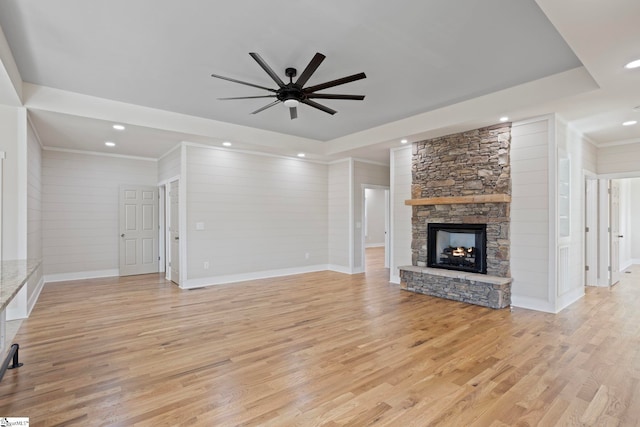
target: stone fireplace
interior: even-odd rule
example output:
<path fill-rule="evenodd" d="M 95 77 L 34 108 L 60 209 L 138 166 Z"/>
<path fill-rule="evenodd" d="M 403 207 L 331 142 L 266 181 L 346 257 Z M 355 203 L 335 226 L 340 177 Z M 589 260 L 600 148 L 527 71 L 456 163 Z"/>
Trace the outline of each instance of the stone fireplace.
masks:
<path fill-rule="evenodd" d="M 496 308 L 510 306 L 510 267 L 509 262 L 510 244 L 509 240 L 511 183 L 509 157 L 511 125 L 507 123 L 415 143 L 412 158 L 412 199 L 405 202 L 412 207 L 412 266 L 400 267 L 401 287 L 406 290 Z M 444 229 L 443 238 L 432 235 Z M 484 234 L 484 241 L 475 239 L 478 234 Z"/>

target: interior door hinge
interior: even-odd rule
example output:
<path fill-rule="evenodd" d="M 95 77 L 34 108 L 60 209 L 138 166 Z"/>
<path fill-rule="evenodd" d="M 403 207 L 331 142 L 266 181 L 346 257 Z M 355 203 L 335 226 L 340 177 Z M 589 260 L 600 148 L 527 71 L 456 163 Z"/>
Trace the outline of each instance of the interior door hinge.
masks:
<path fill-rule="evenodd" d="M 585 227 L 585 232 L 589 232 L 590 231 L 589 227 Z"/>
<path fill-rule="evenodd" d="M 589 271 L 589 267 L 587 264 L 585 267 L 585 271 Z"/>
<path fill-rule="evenodd" d="M 608 271 L 611 272 L 612 270 L 611 271 L 611 266 L 608 266 Z"/>

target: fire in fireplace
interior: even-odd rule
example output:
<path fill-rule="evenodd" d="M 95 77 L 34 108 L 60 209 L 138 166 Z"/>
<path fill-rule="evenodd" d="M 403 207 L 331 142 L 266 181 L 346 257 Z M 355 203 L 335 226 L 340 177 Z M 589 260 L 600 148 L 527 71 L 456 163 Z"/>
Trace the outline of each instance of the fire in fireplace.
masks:
<path fill-rule="evenodd" d="M 486 274 L 486 224 L 459 224 L 429 223 L 427 229 L 427 266 L 430 267 Z"/>

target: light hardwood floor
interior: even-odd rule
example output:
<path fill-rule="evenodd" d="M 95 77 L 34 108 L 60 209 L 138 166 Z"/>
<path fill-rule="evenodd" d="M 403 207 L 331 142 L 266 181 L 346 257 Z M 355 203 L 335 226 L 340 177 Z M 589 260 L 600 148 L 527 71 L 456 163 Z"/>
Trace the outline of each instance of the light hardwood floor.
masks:
<path fill-rule="evenodd" d="M 233 426 L 237 425 L 298 426 L 384 425 L 394 426 L 637 425 L 640 421 L 640 268 L 636 267 L 613 289 L 588 289 L 587 296 L 557 315 L 518 309 L 493 310 L 406 292 L 387 282 L 388 269 L 369 268 L 366 274 L 352 275 L 324 272 L 182 291 L 156 275 L 76 281 L 46 285 L 30 318 L 24 321 L 15 339 L 21 344 L 22 368 L 8 372 L 0 385 L 0 416 L 29 416 L 33 426 L 75 425 L 160 426 Z"/>

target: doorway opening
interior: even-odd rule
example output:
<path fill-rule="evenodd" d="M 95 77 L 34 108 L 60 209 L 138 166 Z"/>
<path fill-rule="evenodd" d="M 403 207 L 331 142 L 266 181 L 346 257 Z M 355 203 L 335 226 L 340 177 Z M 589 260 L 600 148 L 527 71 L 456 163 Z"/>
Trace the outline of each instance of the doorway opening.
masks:
<path fill-rule="evenodd" d="M 363 263 L 365 272 L 370 272 L 374 270 L 383 270 L 389 268 L 389 208 L 390 196 L 389 187 L 372 185 L 363 185 L 363 205 L 362 234 Z"/>

